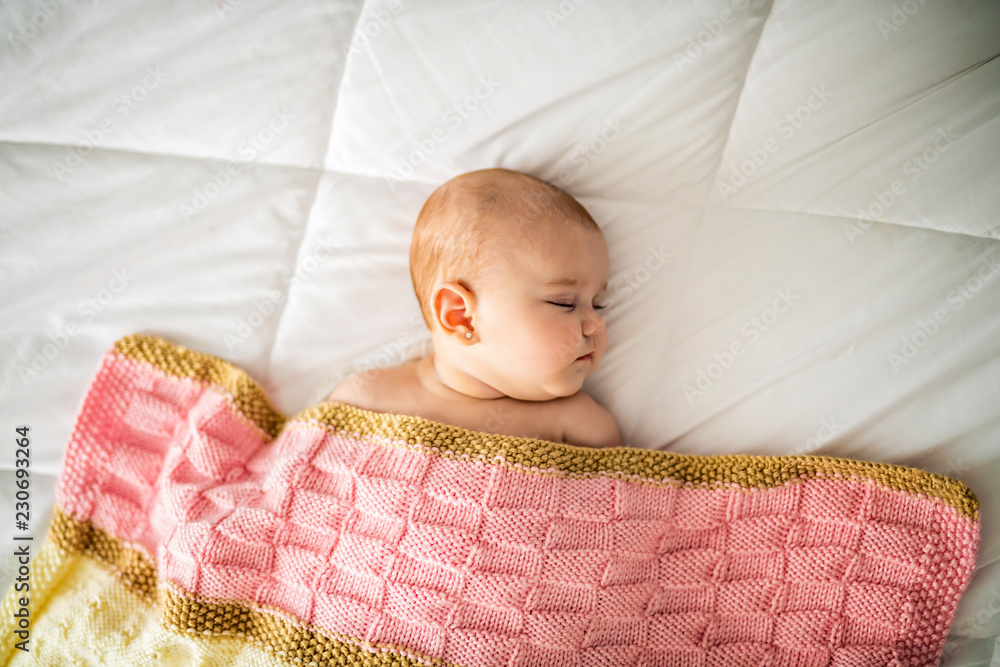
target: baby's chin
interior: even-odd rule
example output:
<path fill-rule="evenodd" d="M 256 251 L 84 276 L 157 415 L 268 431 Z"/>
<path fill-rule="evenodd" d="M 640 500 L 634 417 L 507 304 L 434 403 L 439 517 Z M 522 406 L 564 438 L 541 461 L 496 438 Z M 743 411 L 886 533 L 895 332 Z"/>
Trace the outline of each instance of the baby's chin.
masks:
<path fill-rule="evenodd" d="M 507 394 L 510 398 L 526 401 L 540 402 L 573 396 L 581 390 L 583 384 L 582 379 L 577 382 L 565 382 L 549 384 L 550 383 L 541 384 L 528 388 L 522 387 Z"/>

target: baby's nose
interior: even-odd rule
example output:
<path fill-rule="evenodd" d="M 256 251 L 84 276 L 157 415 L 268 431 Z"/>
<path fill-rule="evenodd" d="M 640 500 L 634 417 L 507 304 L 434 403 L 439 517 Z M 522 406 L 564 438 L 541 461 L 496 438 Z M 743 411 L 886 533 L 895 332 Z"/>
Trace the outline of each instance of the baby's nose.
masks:
<path fill-rule="evenodd" d="M 603 331 L 605 327 L 605 321 L 602 315 L 599 312 L 593 311 L 585 317 L 583 325 L 583 333 L 587 336 L 591 336 L 599 333 Z"/>

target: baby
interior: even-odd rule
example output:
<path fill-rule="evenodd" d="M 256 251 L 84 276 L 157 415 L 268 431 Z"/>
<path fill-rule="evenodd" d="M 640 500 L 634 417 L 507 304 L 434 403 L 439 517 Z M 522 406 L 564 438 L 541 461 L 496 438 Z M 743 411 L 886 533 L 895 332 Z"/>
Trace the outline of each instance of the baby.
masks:
<path fill-rule="evenodd" d="M 607 285 L 609 258 L 602 231 L 581 204 L 559 188 L 522 173 L 504 169 L 486 169 L 457 176 L 436 189 L 424 205 L 415 224 L 410 253 L 411 278 L 426 323 L 432 334 L 433 354 L 405 365 L 348 377 L 327 398 L 373 411 L 406 414 L 473 430 L 594 447 L 621 446 L 621 436 L 614 417 L 580 389 L 604 355 L 607 335 L 601 305 Z"/>

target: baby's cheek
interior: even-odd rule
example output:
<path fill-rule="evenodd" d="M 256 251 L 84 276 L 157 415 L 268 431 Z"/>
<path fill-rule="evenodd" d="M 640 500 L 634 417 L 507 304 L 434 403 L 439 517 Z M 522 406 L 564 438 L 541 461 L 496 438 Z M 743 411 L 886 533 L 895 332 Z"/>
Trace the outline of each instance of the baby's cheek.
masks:
<path fill-rule="evenodd" d="M 562 331 L 558 339 L 552 347 L 553 358 L 559 361 L 573 360 L 582 353 L 581 349 L 585 346 L 581 336 L 577 335 L 575 330 Z"/>

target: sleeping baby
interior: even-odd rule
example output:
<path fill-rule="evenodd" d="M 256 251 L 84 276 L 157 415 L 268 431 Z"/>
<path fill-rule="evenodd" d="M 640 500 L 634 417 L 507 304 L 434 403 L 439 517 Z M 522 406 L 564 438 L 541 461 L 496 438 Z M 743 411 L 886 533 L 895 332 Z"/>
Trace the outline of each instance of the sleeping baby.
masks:
<path fill-rule="evenodd" d="M 606 349 L 606 333 L 601 304 L 607 285 L 609 258 L 602 231 L 583 206 L 559 188 L 522 173 L 504 169 L 487 169 L 456 176 L 433 192 L 418 215 L 410 250 L 411 277 L 424 319 L 432 334 L 433 353 L 402 366 L 354 375 L 337 386 L 327 399 L 373 411 L 406 414 L 468 429 L 594 447 L 620 446 L 623 442 L 614 417 L 580 389 L 585 379 L 594 371 Z"/>

